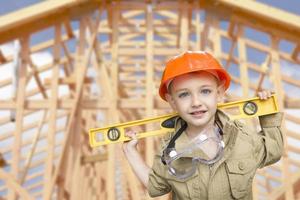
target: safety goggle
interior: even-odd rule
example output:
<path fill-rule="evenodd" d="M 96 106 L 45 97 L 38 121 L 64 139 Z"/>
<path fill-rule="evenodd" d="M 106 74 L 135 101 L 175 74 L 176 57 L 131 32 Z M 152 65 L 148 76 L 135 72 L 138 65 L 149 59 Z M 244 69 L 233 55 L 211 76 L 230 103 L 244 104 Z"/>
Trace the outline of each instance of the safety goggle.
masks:
<path fill-rule="evenodd" d="M 168 170 L 170 174 L 175 176 L 179 179 L 184 179 L 191 176 L 196 172 L 198 164 L 201 163 L 205 164 L 210 165 L 218 161 L 222 157 L 224 148 L 224 143 L 219 132 L 222 130 L 217 127 L 213 127 L 214 135 L 199 134 L 199 135 L 184 146 L 177 149 L 175 147 L 175 141 L 171 140 L 167 148 L 163 151 L 162 160 L 163 163 L 168 166 Z M 179 130 L 174 136 L 175 137 L 177 133 L 183 130 Z M 179 137 L 178 135 L 175 140 Z"/>

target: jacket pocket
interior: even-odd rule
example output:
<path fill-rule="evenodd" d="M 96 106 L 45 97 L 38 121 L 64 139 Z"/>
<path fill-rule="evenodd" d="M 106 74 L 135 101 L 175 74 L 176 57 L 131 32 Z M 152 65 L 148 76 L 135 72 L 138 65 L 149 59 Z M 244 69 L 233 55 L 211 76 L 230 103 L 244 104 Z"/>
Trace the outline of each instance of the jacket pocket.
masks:
<path fill-rule="evenodd" d="M 184 178 L 178 178 L 175 176 L 168 173 L 166 177 L 168 183 L 171 185 L 172 189 L 172 194 L 174 199 L 193 199 L 193 196 L 195 196 L 195 191 L 199 191 L 199 183 L 198 185 L 199 178 L 198 170 L 196 170 L 195 173 L 188 177 Z"/>
<path fill-rule="evenodd" d="M 226 161 L 227 171 L 228 176 L 232 195 L 235 199 L 241 199 L 245 198 L 246 195 L 251 195 L 252 191 L 252 181 L 256 171 L 256 164 L 254 159 L 252 158 L 244 158 L 242 159 L 228 160 Z"/>

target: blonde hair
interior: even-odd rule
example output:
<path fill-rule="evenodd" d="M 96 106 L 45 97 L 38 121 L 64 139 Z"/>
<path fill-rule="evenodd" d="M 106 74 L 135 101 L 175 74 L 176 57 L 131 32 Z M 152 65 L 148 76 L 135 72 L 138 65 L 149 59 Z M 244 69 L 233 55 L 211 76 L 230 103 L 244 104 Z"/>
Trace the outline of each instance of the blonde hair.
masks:
<path fill-rule="evenodd" d="M 216 71 L 212 70 L 205 70 L 201 71 L 197 71 L 188 73 L 189 74 L 193 74 L 206 72 L 207 73 L 214 77 L 217 83 L 218 87 L 219 88 L 225 91 L 225 80 L 221 80 L 219 77 L 218 73 Z M 173 80 L 177 78 L 176 77 L 170 80 L 166 83 L 167 89 L 168 94 L 171 94 L 171 88 Z"/>

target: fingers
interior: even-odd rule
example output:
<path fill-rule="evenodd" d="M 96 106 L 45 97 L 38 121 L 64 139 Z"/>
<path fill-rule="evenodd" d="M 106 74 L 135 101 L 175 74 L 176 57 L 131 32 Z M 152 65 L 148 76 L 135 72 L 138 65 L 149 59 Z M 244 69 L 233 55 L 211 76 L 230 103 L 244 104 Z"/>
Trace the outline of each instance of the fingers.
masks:
<path fill-rule="evenodd" d="M 123 143 L 123 147 L 124 151 L 132 149 L 136 149 L 137 143 L 138 145 L 137 133 L 135 131 L 129 130 L 131 131 L 126 131 L 125 134 L 125 136 L 129 137 L 132 139 L 129 141 L 127 141 Z"/>
<path fill-rule="evenodd" d="M 263 91 L 258 92 L 258 96 L 261 100 L 265 100 L 271 97 L 272 94 L 271 91 L 267 90 L 263 90 Z"/>
<path fill-rule="evenodd" d="M 131 130 L 126 132 L 125 131 L 125 136 L 130 137 L 132 139 L 137 139 L 136 135 L 137 133 L 135 131 Z"/>

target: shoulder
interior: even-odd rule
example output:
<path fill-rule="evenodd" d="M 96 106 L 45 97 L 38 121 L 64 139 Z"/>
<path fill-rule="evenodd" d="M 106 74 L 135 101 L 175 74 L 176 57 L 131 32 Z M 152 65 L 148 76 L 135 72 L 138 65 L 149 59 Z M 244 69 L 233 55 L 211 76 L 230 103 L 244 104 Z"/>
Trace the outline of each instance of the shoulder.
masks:
<path fill-rule="evenodd" d="M 258 142 L 257 137 L 258 136 L 256 132 L 252 126 L 248 125 L 245 121 L 239 120 L 233 120 L 233 122 L 234 126 L 238 129 L 237 134 L 237 139 L 236 146 L 238 146 L 241 148 L 247 148 L 252 149 L 255 145 L 256 142 Z"/>
<path fill-rule="evenodd" d="M 255 131 L 254 132 L 254 127 L 251 126 L 245 123 L 244 121 L 240 120 L 233 120 L 233 124 L 239 129 L 242 134 L 249 135 L 249 136 L 253 135 Z"/>
<path fill-rule="evenodd" d="M 256 145 L 253 143 L 255 142 L 254 135 L 252 129 L 243 122 L 239 120 L 234 120 L 233 119 L 232 124 L 235 128 L 235 137 L 231 154 L 230 155 L 230 159 L 236 159 L 249 158 L 253 158 L 254 156 L 254 150 Z"/>

